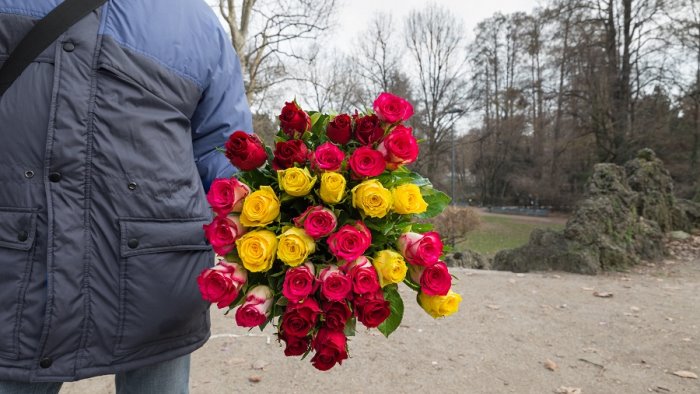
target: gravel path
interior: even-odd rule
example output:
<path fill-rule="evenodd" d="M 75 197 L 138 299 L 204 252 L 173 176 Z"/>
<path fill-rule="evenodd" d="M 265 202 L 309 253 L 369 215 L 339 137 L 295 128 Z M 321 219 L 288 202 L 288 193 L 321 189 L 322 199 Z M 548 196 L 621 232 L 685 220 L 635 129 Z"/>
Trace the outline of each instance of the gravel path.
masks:
<path fill-rule="evenodd" d="M 231 318 L 213 311 L 213 336 L 206 346 L 194 354 L 191 386 L 193 394 L 237 393 L 258 391 L 282 393 L 332 392 L 355 393 L 576 393 L 579 387 L 582 393 L 700 393 L 700 380 L 672 375 L 679 370 L 700 375 L 700 259 L 692 262 L 667 262 L 652 266 L 644 266 L 629 273 L 616 273 L 594 277 L 557 273 L 514 274 L 488 271 L 454 270 L 460 280 L 455 287 L 465 298 L 459 315 L 443 320 L 432 320 L 412 301 L 413 295 L 405 291 L 408 306 L 402 327 L 388 341 L 375 331 L 361 331 L 350 343 L 351 359 L 328 373 L 317 372 L 308 361 L 285 357 L 270 333 L 238 329 Z M 62 394 L 113 393 L 112 377 L 104 377 L 65 385 Z M 612 293 L 610 298 L 596 297 L 596 293 Z"/>

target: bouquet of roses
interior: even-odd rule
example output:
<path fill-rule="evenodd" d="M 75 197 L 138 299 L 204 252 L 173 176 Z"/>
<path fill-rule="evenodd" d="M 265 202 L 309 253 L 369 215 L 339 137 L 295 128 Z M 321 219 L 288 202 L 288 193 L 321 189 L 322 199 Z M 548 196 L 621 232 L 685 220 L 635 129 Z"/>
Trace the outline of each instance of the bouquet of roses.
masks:
<path fill-rule="evenodd" d="M 402 282 L 415 291 L 421 307 L 435 319 L 457 312 L 461 297 L 451 290 L 452 277 L 443 261 L 443 243 L 431 225 L 415 221 L 439 215 L 449 202 L 449 197 L 433 188 L 429 180 L 404 167 L 416 160 L 420 148 L 411 128 L 403 123 L 413 115 L 413 108 L 405 99 L 383 92 L 374 103 L 372 112 L 334 115 L 303 111 L 295 102 L 286 103 L 279 117 L 281 130 L 277 136 L 275 149 L 266 148 L 256 135 L 236 130 L 225 145 L 225 155 L 241 172 L 231 179 L 216 179 L 206 197 L 217 215 L 212 223 L 204 226 L 207 238 L 221 259 L 215 267 L 205 270 L 197 279 L 204 299 L 230 311 L 236 308 L 235 318 L 239 327 L 264 327 L 272 321 L 279 339 L 285 342 L 285 356 L 305 356 L 314 351 L 312 365 L 325 371 L 347 358 L 347 337 L 355 334 L 357 321 L 369 328 L 378 328 L 386 337 L 399 327 L 403 314 L 403 302 L 397 286 Z"/>

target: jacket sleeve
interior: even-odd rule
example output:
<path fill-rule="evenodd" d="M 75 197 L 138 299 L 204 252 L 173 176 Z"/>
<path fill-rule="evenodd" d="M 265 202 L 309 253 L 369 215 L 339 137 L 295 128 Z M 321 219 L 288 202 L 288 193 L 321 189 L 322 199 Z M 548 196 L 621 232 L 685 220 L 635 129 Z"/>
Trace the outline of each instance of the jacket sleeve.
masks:
<path fill-rule="evenodd" d="M 223 153 L 217 151 L 216 147 L 223 147 L 228 138 L 234 131 L 239 130 L 252 133 L 252 115 L 246 98 L 242 73 L 240 63 L 231 43 L 226 34 L 221 27 L 217 26 L 216 41 L 220 55 L 217 63 L 212 68 L 208 84 L 204 90 L 197 108 L 191 120 L 193 144 L 195 161 L 206 192 L 215 178 L 231 177 L 238 170 L 230 164 Z"/>

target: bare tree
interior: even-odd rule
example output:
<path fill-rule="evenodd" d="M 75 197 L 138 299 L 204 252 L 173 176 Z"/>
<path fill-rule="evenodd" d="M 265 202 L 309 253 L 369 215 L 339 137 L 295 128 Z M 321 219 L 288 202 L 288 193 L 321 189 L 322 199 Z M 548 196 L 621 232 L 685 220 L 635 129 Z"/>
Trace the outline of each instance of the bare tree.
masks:
<path fill-rule="evenodd" d="M 304 71 L 299 78 L 303 89 L 310 91 L 306 101 L 316 110 L 323 112 L 334 111 L 349 112 L 352 106 L 358 102 L 358 97 L 363 94 L 360 83 L 358 83 L 355 63 L 348 56 L 341 53 L 336 49 L 324 49 L 314 44 L 309 50 L 309 61 L 304 64 Z"/>
<path fill-rule="evenodd" d="M 289 63 L 296 59 L 308 60 L 299 54 L 298 44 L 305 41 L 309 42 L 318 38 L 320 34 L 330 27 L 334 13 L 336 0 L 218 0 L 219 11 L 229 28 L 233 44 L 239 56 L 245 80 L 246 93 L 249 102 L 253 103 L 256 96 L 266 91 L 275 85 L 293 78 L 288 72 Z"/>

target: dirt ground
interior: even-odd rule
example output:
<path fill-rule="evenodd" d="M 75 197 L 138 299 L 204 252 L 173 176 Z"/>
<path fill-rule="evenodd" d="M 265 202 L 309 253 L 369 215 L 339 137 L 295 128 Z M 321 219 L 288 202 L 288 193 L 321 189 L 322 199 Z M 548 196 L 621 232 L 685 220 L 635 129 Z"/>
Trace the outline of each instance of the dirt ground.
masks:
<path fill-rule="evenodd" d="M 676 376 L 672 372 L 685 371 L 700 375 L 700 259 L 693 261 L 663 263 L 643 266 L 630 273 L 616 273 L 594 277 L 559 273 L 516 274 L 473 270 L 454 270 L 460 279 L 455 288 L 465 297 L 458 315 L 442 320 L 433 320 L 419 309 L 408 289 L 404 292 L 408 305 L 403 325 L 391 338 L 385 339 L 376 331 L 363 331 L 350 341 L 351 358 L 328 373 L 317 372 L 308 361 L 285 357 L 269 331 L 249 333 L 236 327 L 232 319 L 213 310 L 213 338 L 193 356 L 191 387 L 193 394 L 260 392 L 291 393 L 326 392 L 359 393 L 575 393 L 577 388 L 583 393 L 700 393 L 700 380 Z M 62 394 L 91 393 L 113 393 L 112 377 L 102 377 L 63 386 Z M 610 298 L 596 297 L 595 292 L 613 294 Z"/>

